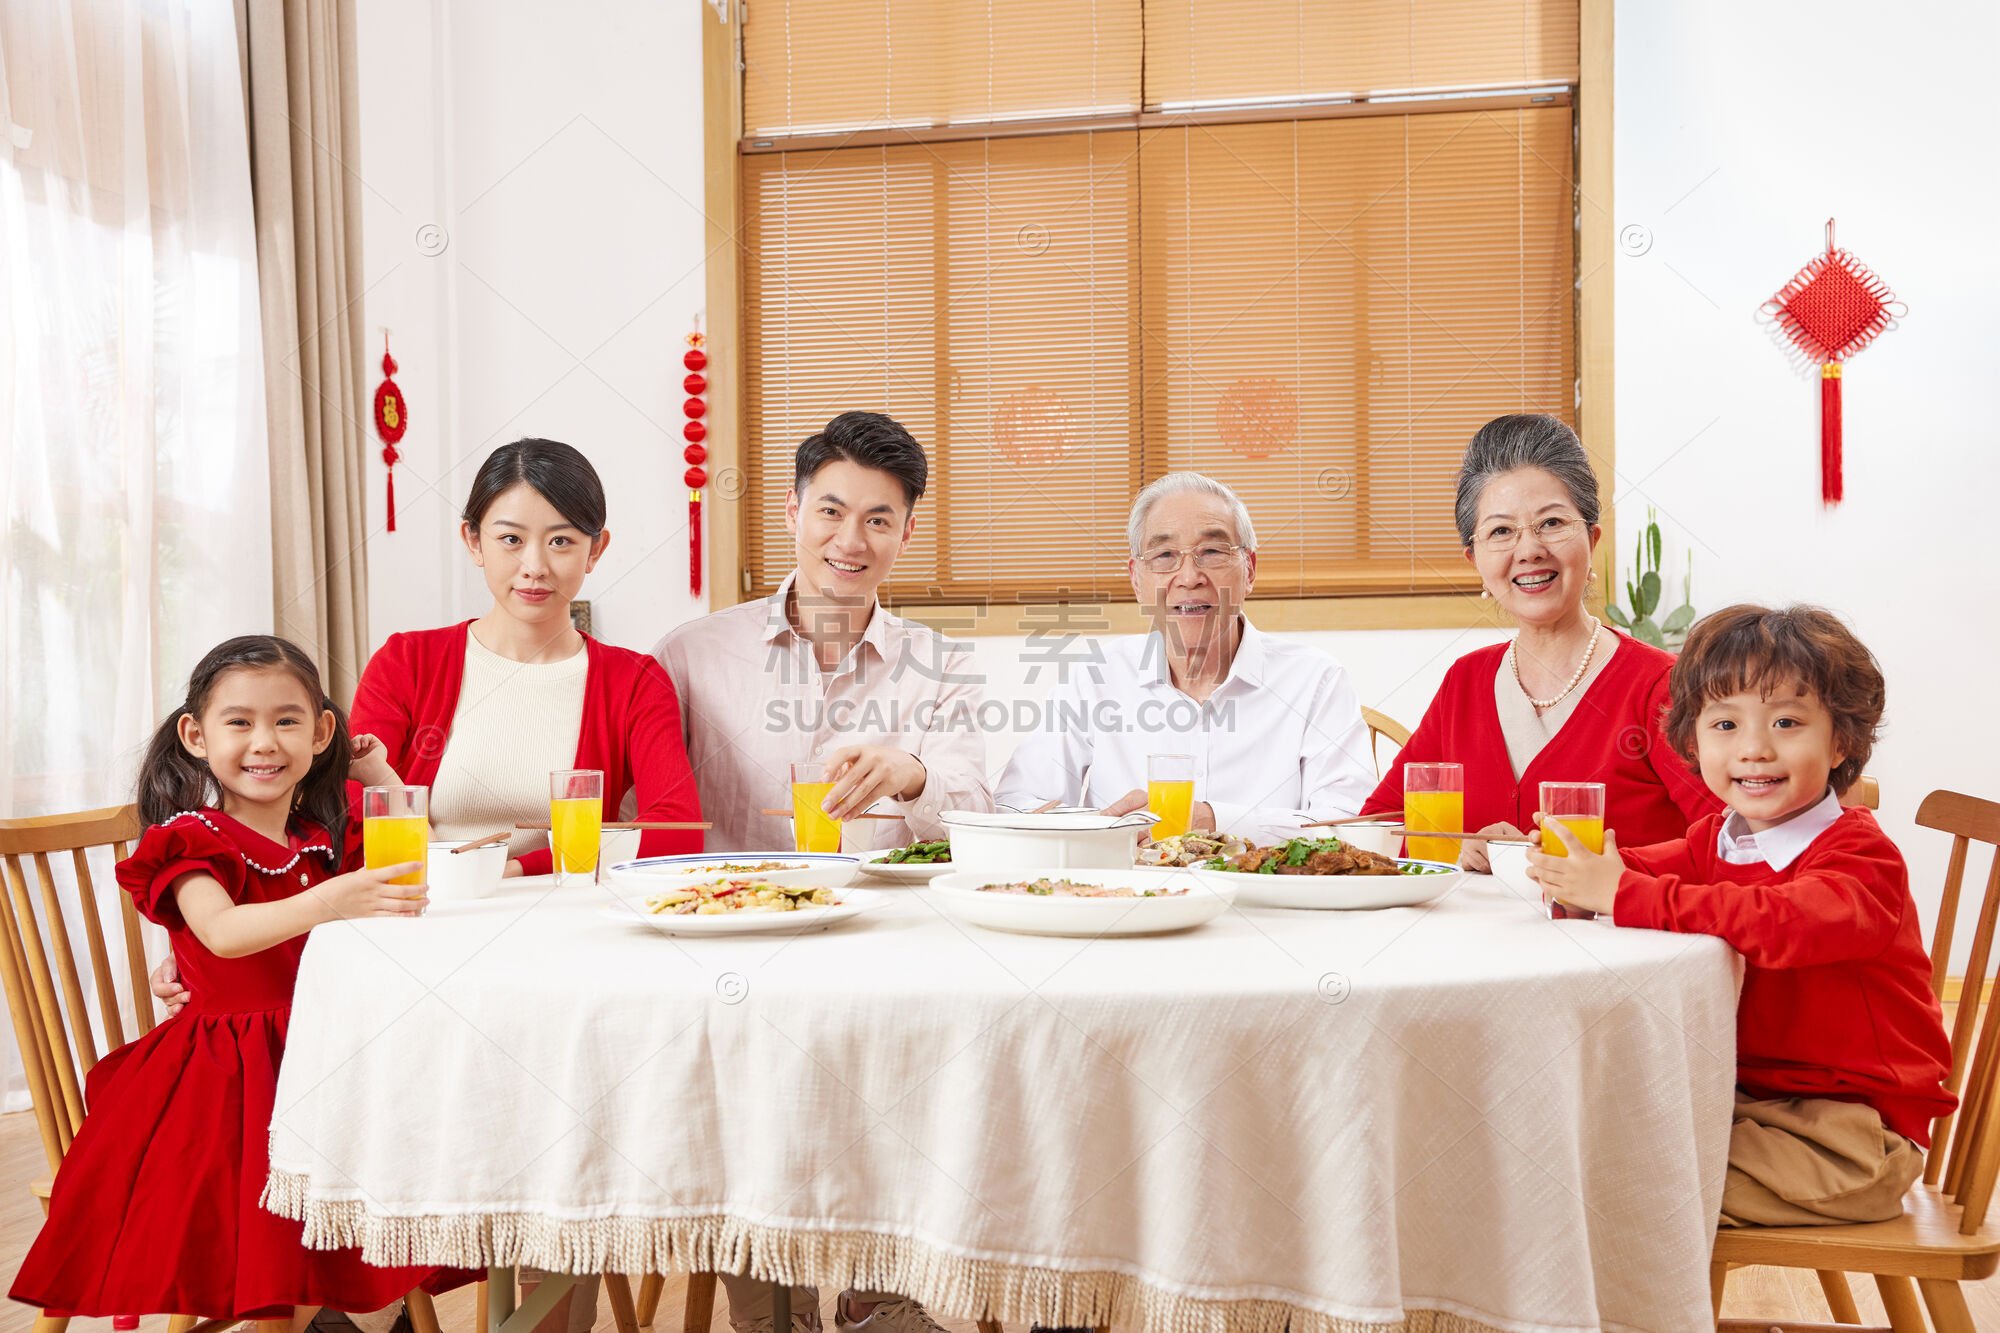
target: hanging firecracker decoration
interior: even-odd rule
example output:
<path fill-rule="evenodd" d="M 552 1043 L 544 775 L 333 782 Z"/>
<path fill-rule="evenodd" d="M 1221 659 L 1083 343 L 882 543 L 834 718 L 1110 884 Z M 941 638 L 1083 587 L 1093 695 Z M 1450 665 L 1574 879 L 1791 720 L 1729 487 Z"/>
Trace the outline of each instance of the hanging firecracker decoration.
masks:
<path fill-rule="evenodd" d="M 400 457 L 397 446 L 407 430 L 407 405 L 401 390 L 392 377 L 400 367 L 389 352 L 388 331 L 384 329 L 384 353 L 381 364 L 384 378 L 374 396 L 373 412 L 375 429 L 383 443 L 382 458 L 387 469 L 386 498 L 387 531 L 396 531 L 396 517 L 393 469 Z"/>
<path fill-rule="evenodd" d="M 1842 383 L 1844 363 L 1907 314 L 1907 307 L 1896 299 L 1886 283 L 1848 251 L 1835 247 L 1833 218 L 1826 223 L 1826 251 L 1811 260 L 1761 309 L 1775 320 L 1798 349 L 1820 367 L 1822 501 L 1831 507 L 1842 500 Z"/>
<path fill-rule="evenodd" d="M 688 491 L 690 561 L 690 593 L 697 597 L 701 595 L 703 551 L 701 531 L 702 489 L 709 481 L 704 466 L 709 454 L 703 442 L 707 436 L 705 395 L 708 385 L 705 373 L 708 361 L 704 348 L 704 338 L 697 315 L 694 329 L 685 339 L 688 348 L 682 359 L 688 373 L 683 380 L 685 422 L 682 430 L 685 440 L 684 459 L 689 465 L 683 477 Z"/>

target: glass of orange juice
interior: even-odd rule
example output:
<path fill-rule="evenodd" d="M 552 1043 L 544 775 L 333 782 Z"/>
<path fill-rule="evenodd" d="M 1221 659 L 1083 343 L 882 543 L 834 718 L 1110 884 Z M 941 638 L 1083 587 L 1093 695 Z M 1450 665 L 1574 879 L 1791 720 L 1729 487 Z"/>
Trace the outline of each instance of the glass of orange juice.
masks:
<path fill-rule="evenodd" d="M 1542 818 L 1541 842 L 1543 853 L 1553 856 L 1567 856 L 1567 848 L 1551 826 L 1556 820 L 1566 824 L 1582 845 L 1593 853 L 1602 854 L 1604 834 L 1605 784 L 1595 782 L 1542 782 L 1540 786 L 1540 807 Z"/>
<path fill-rule="evenodd" d="M 550 773 L 551 819 L 550 844 L 556 881 L 559 886 L 576 882 L 594 882 L 598 864 L 603 804 L 603 772 L 599 770 L 561 770 Z"/>
<path fill-rule="evenodd" d="M 1450 762 L 1412 763 L 1404 765 L 1404 826 L 1411 831 L 1464 832 L 1464 772 L 1462 764 Z M 1410 858 L 1456 864 L 1462 844 L 1457 839 L 1430 839 L 1412 836 L 1407 839 L 1407 851 Z"/>
<path fill-rule="evenodd" d="M 834 785 L 823 762 L 807 762 L 790 764 L 791 796 L 795 851 L 815 853 L 839 853 L 842 845 L 842 823 L 825 812 L 823 804 Z"/>
<path fill-rule="evenodd" d="M 427 883 L 428 811 L 428 788 L 424 786 L 377 786 L 364 788 L 362 797 L 364 856 L 365 867 L 373 870 L 405 862 L 425 863 L 425 868 L 389 881 L 403 886 Z"/>
<path fill-rule="evenodd" d="M 1155 754 L 1148 757 L 1147 809 L 1159 817 L 1149 833 L 1155 841 L 1182 835 L 1188 831 L 1194 798 L 1195 756 L 1183 754 Z"/>

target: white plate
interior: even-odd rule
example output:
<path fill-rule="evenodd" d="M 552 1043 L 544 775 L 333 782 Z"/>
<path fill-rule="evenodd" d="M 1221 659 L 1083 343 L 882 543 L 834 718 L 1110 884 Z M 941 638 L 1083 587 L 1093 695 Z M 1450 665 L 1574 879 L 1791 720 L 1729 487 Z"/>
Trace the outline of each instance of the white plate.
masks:
<path fill-rule="evenodd" d="M 616 896 L 642 906 L 645 897 L 674 888 L 685 887 L 727 876 L 753 878 L 780 885 L 810 885 L 836 888 L 849 884 L 857 872 L 860 858 L 854 855 L 761 851 L 730 854 L 714 853 L 651 857 L 611 864 L 605 870 L 601 884 Z M 801 869 L 758 873 L 723 871 L 723 865 L 753 865 L 763 862 L 784 863 Z"/>
<path fill-rule="evenodd" d="M 837 890 L 838 903 L 827 906 L 803 908 L 788 912 L 748 912 L 695 915 L 654 914 L 620 901 L 604 905 L 599 915 L 625 925 L 642 926 L 672 936 L 705 936 L 811 932 L 839 925 L 881 905 L 883 891 L 847 888 Z"/>
<path fill-rule="evenodd" d="M 869 855 L 861 861 L 859 870 L 865 876 L 902 884 L 924 884 L 940 876 L 951 873 L 957 868 L 952 862 L 886 864 L 882 859 L 895 849 L 886 849 Z"/>
<path fill-rule="evenodd" d="M 1465 875 L 1454 866 L 1404 858 L 1398 863 L 1438 866 L 1449 872 L 1425 875 L 1330 875 L 1324 876 L 1263 874 L 1198 869 L 1193 872 L 1204 884 L 1234 886 L 1239 905 L 1322 910 L 1370 910 L 1417 905 L 1432 900 L 1459 884 Z"/>
<path fill-rule="evenodd" d="M 1208 886 L 1187 871 L 1156 868 L 1100 870 L 1070 869 L 963 871 L 934 879 L 930 886 L 931 897 L 955 918 L 990 929 L 1027 934 L 1088 938 L 1155 934 L 1197 927 L 1225 911 L 1235 896 L 1235 885 Z M 1185 888 L 1187 892 L 1169 897 L 1095 899 L 980 892 L 981 885 L 1056 876 L 1084 883 L 1144 889 Z"/>

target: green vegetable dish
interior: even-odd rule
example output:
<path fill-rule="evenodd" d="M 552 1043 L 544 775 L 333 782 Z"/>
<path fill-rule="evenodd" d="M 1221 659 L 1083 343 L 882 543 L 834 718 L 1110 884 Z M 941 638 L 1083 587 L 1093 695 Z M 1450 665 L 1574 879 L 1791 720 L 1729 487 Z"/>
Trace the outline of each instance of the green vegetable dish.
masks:
<path fill-rule="evenodd" d="M 1320 838 L 1295 838 L 1277 846 L 1253 848 L 1235 856 L 1217 857 L 1202 863 L 1202 869 L 1270 875 L 1421 875 L 1450 873 L 1451 867 L 1399 861 L 1350 845 L 1335 837 Z"/>
<path fill-rule="evenodd" d="M 919 841 L 905 847 L 896 849 L 881 858 L 882 864 L 938 864 L 951 862 L 950 845 L 948 840 Z"/>

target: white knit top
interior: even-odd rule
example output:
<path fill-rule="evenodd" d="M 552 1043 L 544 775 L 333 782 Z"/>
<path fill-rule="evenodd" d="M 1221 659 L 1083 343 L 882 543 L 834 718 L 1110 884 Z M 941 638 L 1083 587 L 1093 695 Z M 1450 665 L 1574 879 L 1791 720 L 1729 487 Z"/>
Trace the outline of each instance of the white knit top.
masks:
<path fill-rule="evenodd" d="M 499 656 L 468 633 L 463 682 L 447 743 L 430 795 L 430 819 L 436 839 L 465 839 L 510 828 L 517 822 L 547 822 L 550 814 L 549 773 L 575 766 L 588 664 L 587 648 L 555 663 L 520 663 Z M 510 857 L 547 846 L 547 834 L 518 830 L 509 841 Z"/>

